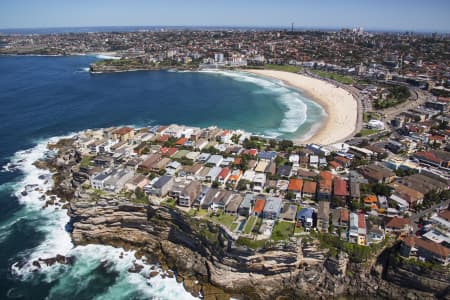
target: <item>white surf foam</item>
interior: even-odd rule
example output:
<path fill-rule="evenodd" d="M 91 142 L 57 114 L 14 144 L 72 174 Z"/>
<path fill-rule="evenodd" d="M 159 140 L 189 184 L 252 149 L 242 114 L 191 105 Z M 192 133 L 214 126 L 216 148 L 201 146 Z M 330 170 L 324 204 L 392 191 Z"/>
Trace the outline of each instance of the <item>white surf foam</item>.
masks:
<path fill-rule="evenodd" d="M 95 55 L 96 58 L 101 59 L 107 59 L 118 60 L 122 58 L 120 57 L 114 56 L 101 54 Z"/>
<path fill-rule="evenodd" d="M 305 102 L 307 100 L 298 92 L 286 86 L 282 81 L 269 79 L 242 72 L 228 71 L 213 71 L 205 70 L 201 72 L 224 75 L 239 81 L 253 83 L 263 88 L 254 93 L 269 94 L 274 95 L 279 102 L 284 106 L 286 110 L 282 121 L 279 128 L 265 131 L 265 133 L 270 136 L 276 137 L 282 135 L 296 132 L 305 122 L 307 118 L 307 106 Z"/>
<path fill-rule="evenodd" d="M 113 270 L 119 274 L 119 278 L 97 299 L 127 299 L 126 295 L 137 291 L 146 298 L 165 299 L 194 299 L 175 279 L 158 276 L 148 279 L 151 266 L 140 260 L 135 259 L 134 252 L 103 245 L 74 246 L 69 235 L 64 228 L 69 220 L 67 213 L 57 205 L 42 208 L 45 202 L 42 196 L 51 189 L 53 183 L 50 171 L 37 168 L 32 164 L 37 160 L 52 153 L 47 148 L 48 143 L 54 142 L 65 137 L 56 137 L 51 139 L 39 142 L 36 146 L 28 150 L 18 151 L 12 159 L 12 163 L 24 174 L 19 182 L 12 184 L 15 196 L 24 207 L 17 215 L 16 219 L 2 226 L 2 232 L 8 233 L 8 228 L 21 219 L 19 218 L 38 219 L 40 226 L 36 229 L 43 233 L 45 238 L 38 246 L 18 255 L 26 259 L 26 263 L 22 265 L 15 263 L 11 268 L 13 274 L 22 280 L 27 281 L 34 279 L 38 276 L 42 280 L 51 283 L 57 283 L 52 288 L 50 294 L 57 294 L 63 290 L 68 296 L 72 291 L 68 285 L 74 281 L 82 284 L 72 288 L 83 288 L 83 279 L 89 278 L 91 272 L 104 261 L 108 262 Z M 48 266 L 41 262 L 39 268 L 33 265 L 33 261 L 54 257 L 59 254 L 66 256 L 75 257 L 75 263 L 71 266 L 56 264 Z M 136 262 L 144 266 L 140 273 L 131 273 L 127 270 Z M 22 193 L 25 189 L 28 193 Z"/>

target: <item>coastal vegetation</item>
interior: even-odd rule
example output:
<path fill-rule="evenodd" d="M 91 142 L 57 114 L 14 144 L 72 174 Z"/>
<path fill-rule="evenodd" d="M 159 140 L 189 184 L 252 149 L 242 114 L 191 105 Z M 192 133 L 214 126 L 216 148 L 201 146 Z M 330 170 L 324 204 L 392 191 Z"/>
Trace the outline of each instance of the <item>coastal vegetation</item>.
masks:
<path fill-rule="evenodd" d="M 387 90 L 389 94 L 386 99 L 378 99 L 373 102 L 373 107 L 377 109 L 383 109 L 392 107 L 405 102 L 411 95 L 408 87 L 407 86 L 399 85 L 394 85 L 396 86 L 391 86 L 387 87 Z"/>
<path fill-rule="evenodd" d="M 311 69 L 310 72 L 314 74 L 323 78 L 331 79 L 343 84 L 353 84 L 357 82 L 350 76 L 342 75 L 335 73 L 321 70 L 317 70 Z"/>

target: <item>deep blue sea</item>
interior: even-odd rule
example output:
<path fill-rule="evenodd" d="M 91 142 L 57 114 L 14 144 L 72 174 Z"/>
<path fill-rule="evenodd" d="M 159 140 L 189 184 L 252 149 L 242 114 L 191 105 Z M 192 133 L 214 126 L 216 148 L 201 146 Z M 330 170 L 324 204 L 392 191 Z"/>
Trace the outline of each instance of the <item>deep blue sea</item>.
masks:
<path fill-rule="evenodd" d="M 175 123 L 198 126 L 215 125 L 226 128 L 237 128 L 260 134 L 287 138 L 307 134 L 323 117 L 323 110 L 303 95 L 275 81 L 236 72 L 211 73 L 205 72 L 176 72 L 158 71 L 92 75 L 87 72 L 88 64 L 98 59 L 92 56 L 54 57 L 16 56 L 0 57 L 0 292 L 0 299 L 188 299 L 191 298 L 174 279 L 153 278 L 149 281 L 140 275 L 126 272 L 134 260 L 132 253 L 125 253 L 124 258 L 119 259 L 121 249 L 96 245 L 73 248 L 69 235 L 64 228 L 69 219 L 63 210 L 51 207 L 43 209 L 39 191 L 30 191 L 25 197 L 21 193 L 27 184 L 34 184 L 44 190 L 50 187 L 49 174 L 34 167 L 32 163 L 46 153 L 46 143 L 53 137 L 69 135 L 83 129 L 122 125 L 144 126 Z M 70 255 L 77 258 L 72 266 L 55 265 L 36 272 L 30 262 L 38 258 L 46 258 L 58 254 Z"/>

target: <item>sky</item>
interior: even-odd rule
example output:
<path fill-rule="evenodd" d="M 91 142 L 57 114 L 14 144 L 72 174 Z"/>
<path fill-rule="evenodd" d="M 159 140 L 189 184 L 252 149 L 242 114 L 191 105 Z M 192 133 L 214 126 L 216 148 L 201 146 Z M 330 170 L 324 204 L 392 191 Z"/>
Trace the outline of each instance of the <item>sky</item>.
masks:
<path fill-rule="evenodd" d="M 267 27 L 289 27 L 292 21 L 296 28 L 321 28 L 325 29 L 362 27 L 369 30 L 431 31 L 450 32 L 450 0 L 288 0 L 224 0 L 220 1 L 212 0 L 0 0 L 0 28 L 39 28 L 62 27 L 119 26 L 244 26 Z"/>

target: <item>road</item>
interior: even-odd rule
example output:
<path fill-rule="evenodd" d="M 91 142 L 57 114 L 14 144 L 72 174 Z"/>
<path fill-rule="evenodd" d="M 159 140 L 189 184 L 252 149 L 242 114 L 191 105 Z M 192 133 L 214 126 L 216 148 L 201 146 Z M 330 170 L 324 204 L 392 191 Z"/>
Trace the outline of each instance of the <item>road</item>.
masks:
<path fill-rule="evenodd" d="M 441 206 L 446 207 L 449 205 L 450 201 L 450 199 L 443 201 L 432 206 L 431 207 L 421 211 L 417 213 L 415 213 L 411 216 L 411 220 L 413 224 L 413 229 L 415 233 L 419 228 L 417 223 L 421 217 L 427 216 L 429 214 L 433 213 L 437 207 Z"/>

